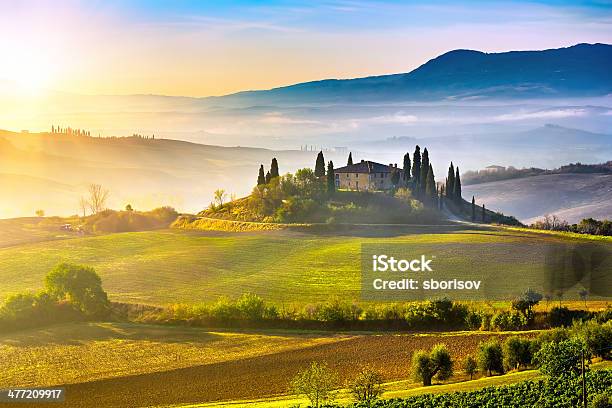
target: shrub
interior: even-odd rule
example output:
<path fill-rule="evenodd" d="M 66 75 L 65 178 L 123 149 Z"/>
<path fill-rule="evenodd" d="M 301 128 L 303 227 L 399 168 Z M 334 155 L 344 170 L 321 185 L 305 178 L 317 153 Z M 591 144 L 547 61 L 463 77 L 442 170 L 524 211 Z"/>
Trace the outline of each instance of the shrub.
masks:
<path fill-rule="evenodd" d="M 412 371 L 415 379 L 422 381 L 424 386 L 430 386 L 434 377 L 441 381 L 450 378 L 453 374 L 453 362 L 449 352 L 444 344 L 438 344 L 433 347 L 429 353 L 423 350 L 420 350 L 414 353 L 412 361 Z"/>
<path fill-rule="evenodd" d="M 515 311 L 502 311 L 493 316 L 491 323 L 492 328 L 503 331 L 517 330 L 521 330 L 527 326 L 527 319 L 525 315 L 519 312 Z"/>
<path fill-rule="evenodd" d="M 85 266 L 66 263 L 62 263 L 55 267 L 45 278 L 45 286 L 47 292 L 58 300 L 67 300 L 81 310 L 85 315 L 93 317 L 102 317 L 108 314 L 109 308 L 109 304 L 106 292 L 103 290 L 100 277 L 93 268 Z"/>
<path fill-rule="evenodd" d="M 481 327 L 483 319 L 482 315 L 479 313 L 471 310 L 467 312 L 466 319 L 465 318 L 466 326 L 471 330 L 477 330 Z"/>
<path fill-rule="evenodd" d="M 590 406 L 593 408 L 612 408 L 612 398 L 611 400 L 607 393 L 602 393 L 597 395 L 593 398 L 593 399 Z"/>
<path fill-rule="evenodd" d="M 490 376 L 495 372 L 502 374 L 504 373 L 503 362 L 503 352 L 502 347 L 497 340 L 493 339 L 479 345 L 478 358 L 478 365 L 480 370 Z"/>
<path fill-rule="evenodd" d="M 475 375 L 478 371 L 478 366 L 476 360 L 471 356 L 467 356 L 465 360 L 464 359 L 463 368 L 465 373 L 470 376 L 470 380 L 472 380 L 474 373 Z"/>
<path fill-rule="evenodd" d="M 512 336 L 506 340 L 503 347 L 504 361 L 504 365 L 508 370 L 517 369 L 521 367 L 526 367 L 532 363 L 531 344 L 532 342 L 528 339 L 521 338 L 517 336 Z"/>
<path fill-rule="evenodd" d="M 591 320 L 586 322 L 575 324 L 572 329 L 575 335 L 582 339 L 590 356 L 605 358 L 610 354 L 610 345 L 612 345 L 612 324 L 599 324 L 595 321 Z"/>
<path fill-rule="evenodd" d="M 540 371 L 546 375 L 554 377 L 570 373 L 577 373 L 580 368 L 582 356 L 585 351 L 584 345 L 579 339 L 573 338 L 556 343 L 552 342 L 544 343 L 534 357 L 534 359 L 539 366 Z"/>
<path fill-rule="evenodd" d="M 255 320 L 263 318 L 266 311 L 266 307 L 262 298 L 254 294 L 248 293 L 244 293 L 236 302 L 236 308 L 240 316 L 245 319 Z"/>
<path fill-rule="evenodd" d="M 373 369 L 372 367 L 367 366 L 361 370 L 355 379 L 348 384 L 348 387 L 356 400 L 368 407 L 381 396 L 384 391 L 382 384 L 383 379 L 381 374 Z"/>
<path fill-rule="evenodd" d="M 290 387 L 293 392 L 300 395 L 305 395 L 310 401 L 312 407 L 317 408 L 330 399 L 332 391 L 337 381 L 337 375 L 328 368 L 327 364 L 323 363 L 312 362 L 308 368 L 301 371 L 295 376 L 291 382 Z"/>

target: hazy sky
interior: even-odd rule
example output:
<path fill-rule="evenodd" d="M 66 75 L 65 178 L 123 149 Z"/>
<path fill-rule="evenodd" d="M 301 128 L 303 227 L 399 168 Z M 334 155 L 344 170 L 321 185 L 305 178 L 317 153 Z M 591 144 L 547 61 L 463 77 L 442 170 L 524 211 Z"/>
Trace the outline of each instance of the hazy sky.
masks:
<path fill-rule="evenodd" d="M 324 78 L 345 78 L 388 73 L 406 72 L 449 49 L 466 48 L 491 52 L 498 51 L 553 48 L 584 42 L 612 43 L 612 3 L 608 1 L 569 2 L 559 1 L 468 2 L 450 1 L 383 1 L 377 2 L 341 0 L 315 1 L 16 1 L 0 0 L 0 78 L 14 81 L 31 90 L 42 87 L 77 93 L 104 94 L 122 94 L 143 93 L 198 96 L 217 95 L 250 89 L 261 89 Z"/>

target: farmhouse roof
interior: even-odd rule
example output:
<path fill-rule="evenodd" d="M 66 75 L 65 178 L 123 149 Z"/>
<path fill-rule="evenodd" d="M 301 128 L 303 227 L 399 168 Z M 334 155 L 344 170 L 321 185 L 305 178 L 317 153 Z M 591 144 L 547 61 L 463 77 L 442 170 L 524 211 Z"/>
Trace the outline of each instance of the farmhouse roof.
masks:
<path fill-rule="evenodd" d="M 389 173 L 397 169 L 396 167 L 390 166 L 375 162 L 362 160 L 362 161 L 354 164 L 345 166 L 334 170 L 335 173 Z"/>

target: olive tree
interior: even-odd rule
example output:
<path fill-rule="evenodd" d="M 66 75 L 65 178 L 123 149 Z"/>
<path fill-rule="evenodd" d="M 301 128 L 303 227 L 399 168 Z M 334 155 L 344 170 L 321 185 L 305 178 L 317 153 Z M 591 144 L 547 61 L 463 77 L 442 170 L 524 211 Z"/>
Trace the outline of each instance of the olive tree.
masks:
<path fill-rule="evenodd" d="M 437 344 L 432 348 L 430 352 L 420 350 L 414 353 L 412 361 L 412 371 L 416 380 L 422 381 L 424 386 L 430 386 L 434 377 L 439 380 L 444 380 L 450 378 L 453 374 L 453 362 L 449 352 L 444 344 Z"/>
<path fill-rule="evenodd" d="M 326 363 L 312 362 L 309 367 L 301 371 L 295 376 L 291 382 L 290 387 L 293 392 L 297 394 L 304 395 L 309 399 L 312 407 L 319 408 L 322 404 L 331 399 L 333 389 L 337 381 L 337 377 L 336 373 L 329 369 Z"/>

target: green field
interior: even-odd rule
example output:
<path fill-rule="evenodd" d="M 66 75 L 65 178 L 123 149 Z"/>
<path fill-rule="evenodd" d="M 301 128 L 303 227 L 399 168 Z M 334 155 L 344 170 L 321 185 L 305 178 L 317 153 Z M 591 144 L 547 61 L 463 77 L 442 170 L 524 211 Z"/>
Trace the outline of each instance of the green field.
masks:
<path fill-rule="evenodd" d="M 148 304 L 211 302 L 222 295 L 234 297 L 246 292 L 255 292 L 266 300 L 281 304 L 323 301 L 335 296 L 350 300 L 358 300 L 360 296 L 360 249 L 362 243 L 390 244 L 395 243 L 404 244 L 408 254 L 433 254 L 458 275 L 468 275 L 476 264 L 494 273 L 493 279 L 511 286 L 515 284 L 513 277 L 541 273 L 543 252 L 552 245 L 574 245 L 578 240 L 558 236 L 501 230 L 461 230 L 439 227 L 432 232 L 407 229 L 372 233 L 367 231 L 341 235 L 315 234 L 281 231 L 244 233 L 165 230 L 83 237 L 28 243 L 0 248 L 0 300 L 15 292 L 40 289 L 46 273 L 59 262 L 74 262 L 93 266 L 102 277 L 104 286 L 112 300 Z"/>

